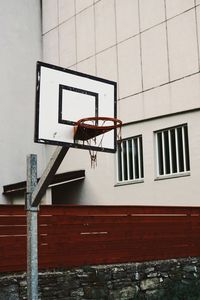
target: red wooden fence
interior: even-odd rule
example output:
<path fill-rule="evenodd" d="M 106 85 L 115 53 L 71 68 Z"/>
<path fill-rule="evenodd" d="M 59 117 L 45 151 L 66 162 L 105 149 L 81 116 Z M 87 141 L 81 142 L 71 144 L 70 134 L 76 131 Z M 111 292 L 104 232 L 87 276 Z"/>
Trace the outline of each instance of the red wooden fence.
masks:
<path fill-rule="evenodd" d="M 151 260 L 165 259 L 200 255 L 200 208 L 195 208 L 185 207 L 181 208 L 175 207 L 146 207 L 124 206 L 42 206 L 40 210 L 39 223 L 39 269 L 78 266 L 83 265 L 146 261 Z M 23 206 L 14 206 L 0 205 L 0 272 L 17 271 L 26 271 L 26 214 Z"/>

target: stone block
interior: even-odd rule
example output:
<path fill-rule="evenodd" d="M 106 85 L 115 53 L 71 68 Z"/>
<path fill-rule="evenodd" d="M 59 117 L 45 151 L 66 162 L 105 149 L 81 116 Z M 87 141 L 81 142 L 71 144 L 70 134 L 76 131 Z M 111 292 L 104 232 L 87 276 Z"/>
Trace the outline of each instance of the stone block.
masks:
<path fill-rule="evenodd" d="M 20 300 L 19 296 L 19 292 L 18 287 L 17 285 L 11 285 L 7 286 L 1 287 L 0 292 L 0 300 Z"/>
<path fill-rule="evenodd" d="M 194 265 L 185 265 L 183 268 L 184 271 L 187 272 L 197 272 L 197 267 Z"/>
<path fill-rule="evenodd" d="M 102 282 L 102 280 L 104 281 L 111 280 L 112 276 L 111 274 L 111 270 L 109 269 L 104 269 L 106 270 L 102 270 L 98 271 L 97 275 L 97 279 L 98 277 Z"/>
<path fill-rule="evenodd" d="M 98 299 L 105 299 L 105 298 L 107 294 L 107 289 L 103 286 L 101 287 L 97 287 L 99 288 L 93 287 L 84 287 L 84 295 L 86 299 L 93 299 L 91 298 Z"/>
<path fill-rule="evenodd" d="M 158 289 L 160 290 L 156 290 L 146 291 L 147 300 L 148 299 L 155 300 L 159 300 L 166 299 L 165 296 L 165 292 L 167 292 L 163 289 Z"/>
<path fill-rule="evenodd" d="M 149 267 L 145 269 L 145 273 L 148 274 L 154 272 L 155 268 L 153 267 Z"/>
<path fill-rule="evenodd" d="M 126 277 L 126 273 L 124 269 L 122 268 L 114 268 L 113 270 L 112 277 L 115 279 L 123 278 Z"/>
<path fill-rule="evenodd" d="M 79 288 L 79 289 L 71 291 L 70 295 L 73 297 L 77 297 L 75 298 L 80 297 L 84 296 L 84 292 L 83 288 Z"/>
<path fill-rule="evenodd" d="M 140 286 L 141 290 L 145 291 L 146 290 L 150 290 L 157 289 L 159 287 L 160 283 L 160 282 L 159 278 L 152 278 L 150 279 L 145 279 L 141 281 Z"/>
<path fill-rule="evenodd" d="M 110 294 L 108 298 L 110 300 L 118 300 L 116 299 L 125 300 L 134 299 L 135 295 L 137 294 L 138 288 L 135 286 L 131 286 L 124 288 L 120 289 L 110 292 Z"/>
<path fill-rule="evenodd" d="M 130 278 L 123 278 L 121 279 L 117 279 L 112 281 L 112 283 L 113 289 L 117 289 L 130 286 L 132 283 Z"/>

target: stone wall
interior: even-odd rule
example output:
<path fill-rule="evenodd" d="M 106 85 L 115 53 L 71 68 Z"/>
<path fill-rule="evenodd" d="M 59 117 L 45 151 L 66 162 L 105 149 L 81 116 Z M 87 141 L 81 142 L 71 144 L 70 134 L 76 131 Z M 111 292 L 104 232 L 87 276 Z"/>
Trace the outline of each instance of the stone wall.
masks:
<path fill-rule="evenodd" d="M 53 270 L 39 273 L 39 299 L 44 300 L 55 300 L 60 299 L 64 300 L 95 299 L 101 300 L 106 299 L 110 300 L 147 299 L 164 299 L 175 300 L 179 299 L 183 300 L 194 299 L 192 300 L 200 299 L 200 258 L 189 258 L 185 259 L 179 259 L 140 263 L 134 263 L 113 265 L 87 266 L 78 269 L 62 270 Z M 21 274 L 0 274 L 0 300 L 19 300 L 26 299 L 27 288 L 26 283 L 26 273 Z"/>

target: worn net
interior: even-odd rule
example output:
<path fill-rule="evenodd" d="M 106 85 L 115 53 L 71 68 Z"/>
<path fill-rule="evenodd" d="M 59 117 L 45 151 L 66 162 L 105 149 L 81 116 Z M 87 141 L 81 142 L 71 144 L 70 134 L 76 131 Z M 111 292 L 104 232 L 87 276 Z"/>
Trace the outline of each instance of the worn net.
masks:
<path fill-rule="evenodd" d="M 105 134 L 109 131 L 114 130 L 116 131 L 115 136 L 116 140 L 121 140 L 121 129 L 122 123 L 120 120 L 113 118 L 99 117 L 96 117 L 92 118 L 88 118 L 82 119 L 78 121 L 76 126 L 75 127 L 75 131 L 74 136 L 75 140 L 83 141 L 82 142 L 84 145 L 86 142 L 89 147 L 89 152 L 91 163 L 91 168 L 96 168 L 97 164 L 97 152 L 101 150 L 100 149 L 101 147 L 103 151 L 103 147 L 102 145 Z M 94 151 L 93 146 L 95 146 L 95 150 Z M 97 136 L 101 137 L 97 139 Z"/>

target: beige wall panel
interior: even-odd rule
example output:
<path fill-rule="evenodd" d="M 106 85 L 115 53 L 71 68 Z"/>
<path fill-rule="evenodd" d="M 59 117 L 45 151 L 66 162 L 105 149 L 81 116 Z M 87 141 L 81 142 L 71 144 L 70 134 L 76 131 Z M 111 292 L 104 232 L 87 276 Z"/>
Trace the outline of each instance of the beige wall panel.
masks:
<path fill-rule="evenodd" d="M 170 90 L 169 85 L 165 85 L 160 87 L 159 87 L 146 92 L 143 94 L 144 102 L 144 114 L 145 118 L 150 118 L 155 117 L 161 115 L 169 114 L 171 111 L 170 92 Z"/>
<path fill-rule="evenodd" d="M 187 110 L 200 107 L 200 83 L 199 85 L 200 79 L 200 75 L 198 74 L 177 81 L 171 84 L 170 89 L 171 87 L 171 106 L 172 112 Z"/>
<path fill-rule="evenodd" d="M 91 7 L 86 10 L 82 11 L 81 13 L 77 15 L 76 20 L 77 40 L 77 58 L 78 62 L 87 58 L 95 54 L 95 45 L 94 24 L 94 12 L 93 7 Z"/>
<path fill-rule="evenodd" d="M 141 31 L 142 31 L 151 27 L 164 21 L 165 19 L 165 9 L 164 0 L 141 0 L 139 1 L 140 5 L 140 13 Z"/>
<path fill-rule="evenodd" d="M 58 28 L 52 30 L 43 36 L 43 61 L 49 63 L 57 65 L 59 64 L 59 58 L 58 39 Z"/>
<path fill-rule="evenodd" d="M 42 3 L 43 14 L 42 23 L 43 33 L 45 33 L 54 28 L 58 25 L 58 5 L 57 0 L 43 0 Z"/>
<path fill-rule="evenodd" d="M 75 18 L 71 18 L 71 19 L 59 26 L 59 39 L 60 61 L 60 65 L 63 67 L 68 67 L 76 63 L 76 44 L 75 25 Z"/>
<path fill-rule="evenodd" d="M 113 46 L 116 42 L 116 38 L 115 17 L 115 4 L 114 0 L 100 0 L 102 1 L 96 3 L 95 8 L 95 20 L 96 40 L 96 51 L 99 52 L 109 47 Z"/>
<path fill-rule="evenodd" d="M 169 81 L 168 66 L 167 51 L 166 32 L 165 23 L 155 27 L 145 32 L 141 36 L 142 58 L 143 82 L 144 86 L 144 90 L 160 85 Z"/>
<path fill-rule="evenodd" d="M 59 23 L 61 23 L 67 20 L 73 16 L 75 15 L 75 0 L 58 0 L 59 19 Z"/>
<path fill-rule="evenodd" d="M 76 9 L 76 13 L 77 13 L 90 6 L 93 5 L 93 0 L 83 0 L 85 1 L 81 0 L 75 0 Z"/>
<path fill-rule="evenodd" d="M 166 0 L 166 8 L 167 18 L 170 18 L 175 16 L 193 7 L 194 7 L 194 0 Z"/>
<path fill-rule="evenodd" d="M 121 0 L 116 0 L 116 11 L 117 37 L 117 41 L 119 42 L 139 33 L 139 17 L 138 4 L 138 0 L 125 0 L 127 1 Z"/>
<path fill-rule="evenodd" d="M 200 59 L 200 6 L 197 6 L 196 9 L 196 20 L 197 24 L 196 22 L 197 26 L 197 37 L 198 47 L 198 51 L 199 61 Z"/>
<path fill-rule="evenodd" d="M 100 53 L 96 56 L 97 64 L 97 76 L 105 78 L 110 80 L 117 81 L 117 50 L 116 46 L 111 48 L 110 48 Z"/>
<path fill-rule="evenodd" d="M 179 78 L 198 71 L 198 52 L 196 34 L 195 10 L 194 9 L 172 19 L 167 22 L 168 30 L 169 50 L 170 72 L 171 80 Z"/>
<path fill-rule="evenodd" d="M 144 102 L 143 95 L 141 94 L 137 94 L 139 95 L 132 96 L 119 101 L 118 106 L 119 104 L 119 117 L 122 121 L 124 123 L 131 122 L 143 119 L 144 117 Z"/>
<path fill-rule="evenodd" d="M 95 75 L 95 58 L 94 56 L 81 62 L 77 64 L 77 71 L 78 71 L 92 75 Z"/>
<path fill-rule="evenodd" d="M 119 79 L 119 97 L 122 98 L 126 97 L 132 94 L 138 93 L 142 90 L 141 71 L 140 45 L 139 36 L 137 36 L 123 42 L 118 45 L 118 57 Z"/>

